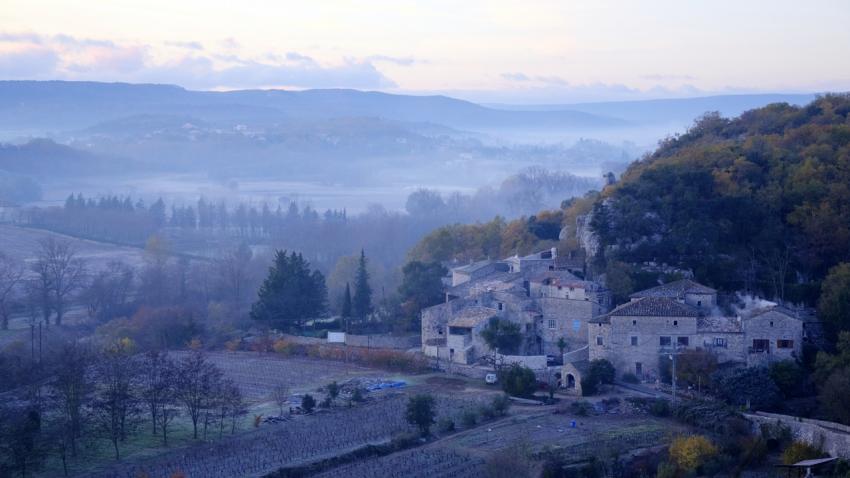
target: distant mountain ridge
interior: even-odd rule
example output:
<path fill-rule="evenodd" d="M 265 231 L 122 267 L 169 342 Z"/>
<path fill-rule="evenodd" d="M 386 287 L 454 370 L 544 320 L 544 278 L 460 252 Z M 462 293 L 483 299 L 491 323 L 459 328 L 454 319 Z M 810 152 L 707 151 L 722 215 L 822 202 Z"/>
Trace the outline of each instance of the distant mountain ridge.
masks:
<path fill-rule="evenodd" d="M 770 94 L 748 94 L 714 95 L 701 97 L 584 103 L 567 104 L 521 105 L 489 104 L 490 107 L 517 111 L 552 111 L 563 110 L 578 111 L 596 115 L 616 117 L 634 123 L 668 123 L 685 121 L 690 122 L 707 112 L 717 111 L 724 117 L 735 117 L 748 110 L 774 103 L 787 103 L 793 105 L 804 105 L 814 100 L 817 94 L 792 94 L 772 93 Z"/>
<path fill-rule="evenodd" d="M 51 81 L 1 81 L 0 86 L 0 129 L 43 128 L 57 130 L 80 129 L 98 123 L 134 115 L 188 115 L 208 121 L 233 120 L 251 122 L 281 121 L 287 119 L 321 119 L 339 117 L 376 117 L 400 121 L 434 123 L 456 128 L 483 129 L 514 128 L 564 128 L 585 129 L 627 126 L 627 121 L 576 111 L 515 111 L 499 110 L 444 96 L 413 96 L 339 89 L 294 91 L 282 90 L 245 90 L 225 92 L 193 91 L 169 85 Z"/>

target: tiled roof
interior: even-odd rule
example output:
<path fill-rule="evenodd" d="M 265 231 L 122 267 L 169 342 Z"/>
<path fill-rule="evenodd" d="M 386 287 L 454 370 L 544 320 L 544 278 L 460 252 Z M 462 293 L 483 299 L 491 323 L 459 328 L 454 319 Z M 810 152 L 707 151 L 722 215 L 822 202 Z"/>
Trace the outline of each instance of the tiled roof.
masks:
<path fill-rule="evenodd" d="M 693 281 L 689 279 L 685 279 L 664 284 L 632 294 L 631 298 L 654 297 L 683 298 L 687 293 L 706 294 L 715 294 L 716 290 Z"/>
<path fill-rule="evenodd" d="M 485 292 L 491 291 L 508 290 L 515 287 L 522 287 L 521 283 L 516 282 L 522 277 L 516 273 L 502 272 L 494 271 L 482 277 L 448 288 L 446 292 L 451 295 L 458 297 L 468 297 L 478 295 Z"/>
<path fill-rule="evenodd" d="M 494 262 L 490 260 L 483 260 L 477 262 L 471 263 L 467 265 L 456 267 L 451 270 L 454 272 L 471 273 L 484 267 L 488 266 Z"/>
<path fill-rule="evenodd" d="M 664 297 L 645 297 L 633 300 L 617 307 L 607 314 L 610 316 L 642 316 L 665 317 L 695 317 L 699 316 L 699 311 L 695 308 L 689 305 Z"/>
<path fill-rule="evenodd" d="M 701 332 L 739 333 L 743 331 L 741 322 L 733 317 L 702 317 L 698 319 L 697 326 L 697 331 Z"/>
<path fill-rule="evenodd" d="M 752 318 L 756 317 L 772 312 L 780 313 L 789 317 L 796 319 L 805 321 L 804 317 L 800 314 L 786 307 L 778 305 L 775 305 L 754 310 L 748 314 L 746 314 L 746 318 Z"/>
<path fill-rule="evenodd" d="M 582 280 L 570 272 L 565 270 L 557 270 L 555 271 L 541 271 L 531 276 L 529 280 L 532 282 L 541 282 L 546 279 L 550 279 L 564 281 L 578 281 Z"/>
<path fill-rule="evenodd" d="M 466 307 L 455 313 L 449 322 L 449 326 L 471 328 L 489 319 L 497 314 L 497 310 L 492 308 L 477 306 L 469 306 L 471 307 Z"/>

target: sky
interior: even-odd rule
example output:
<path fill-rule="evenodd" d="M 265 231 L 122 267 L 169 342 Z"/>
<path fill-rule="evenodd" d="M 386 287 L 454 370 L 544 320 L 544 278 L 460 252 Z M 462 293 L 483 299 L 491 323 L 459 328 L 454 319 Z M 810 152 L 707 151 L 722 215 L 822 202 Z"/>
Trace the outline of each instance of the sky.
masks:
<path fill-rule="evenodd" d="M 350 88 L 410 94 L 445 94 L 486 103 L 560 103 L 678 97 L 733 93 L 850 91 L 850 2 L 846 0 L 711 0 L 608 0 L 442 1 L 373 0 L 364 2 L 337 0 L 263 1 L 175 0 L 3 0 L 0 9 L 0 79 L 49 79 L 169 83 L 200 90 L 260 88 Z"/>

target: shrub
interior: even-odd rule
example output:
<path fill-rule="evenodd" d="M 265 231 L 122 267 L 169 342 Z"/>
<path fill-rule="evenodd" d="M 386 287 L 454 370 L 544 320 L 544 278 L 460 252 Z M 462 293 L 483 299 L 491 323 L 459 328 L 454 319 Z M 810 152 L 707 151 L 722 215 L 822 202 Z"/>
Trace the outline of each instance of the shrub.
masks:
<path fill-rule="evenodd" d="M 238 338 L 238 337 L 231 340 L 225 342 L 224 346 L 225 346 L 226 350 L 233 352 L 234 351 L 238 351 L 241 347 L 241 342 L 242 342 L 241 338 Z"/>
<path fill-rule="evenodd" d="M 668 400 L 664 399 L 656 399 L 651 402 L 649 408 L 649 413 L 654 416 L 659 417 L 666 417 L 670 415 L 670 404 Z"/>
<path fill-rule="evenodd" d="M 785 397 L 790 397 L 797 396 L 805 380 L 805 372 L 794 360 L 783 360 L 772 364 L 769 368 L 769 374 L 772 379 Z"/>
<path fill-rule="evenodd" d="M 713 378 L 718 395 L 732 405 L 741 406 L 749 405 L 751 408 L 769 410 L 776 406 L 781 401 L 780 392 L 766 368 L 762 367 L 755 368 L 747 367 L 718 371 Z"/>
<path fill-rule="evenodd" d="M 782 456 L 783 464 L 790 465 L 804 460 L 820 458 L 824 456 L 823 452 L 817 448 L 805 442 L 799 441 L 794 441 L 783 451 Z"/>
<path fill-rule="evenodd" d="M 668 462 L 663 462 L 658 465 L 656 476 L 656 478 L 677 478 L 677 471 L 676 466 Z"/>
<path fill-rule="evenodd" d="M 506 395 L 500 395 L 493 398 L 492 402 L 492 406 L 496 413 L 500 416 L 506 415 L 510 407 L 511 403 L 509 397 Z"/>
<path fill-rule="evenodd" d="M 639 378 L 634 374 L 629 372 L 625 372 L 621 377 L 623 382 L 632 384 L 636 384 L 640 382 Z"/>
<path fill-rule="evenodd" d="M 272 347 L 275 352 L 279 354 L 290 355 L 291 351 L 290 343 L 286 340 L 282 338 L 275 340 Z"/>
<path fill-rule="evenodd" d="M 478 414 L 473 410 L 469 409 L 464 411 L 461 415 L 461 422 L 465 428 L 469 428 L 475 426 L 478 420 Z"/>
<path fill-rule="evenodd" d="M 482 418 L 490 420 L 497 416 L 496 410 L 490 405 L 484 405 L 479 408 L 479 412 Z"/>
<path fill-rule="evenodd" d="M 595 395 L 598 391 L 598 382 L 590 377 L 582 377 L 581 382 L 582 396 L 591 396 Z"/>
<path fill-rule="evenodd" d="M 455 430 L 455 424 L 453 420 L 449 418 L 443 418 L 437 421 L 437 428 L 440 433 L 447 433 L 451 432 Z"/>
<path fill-rule="evenodd" d="M 593 408 L 591 404 L 585 401 L 580 400 L 574 402 L 570 404 L 570 411 L 574 414 L 578 416 L 588 416 Z"/>
<path fill-rule="evenodd" d="M 763 464 L 768 454 L 768 447 L 767 442 L 762 436 L 751 436 L 742 438 L 739 442 L 737 447 L 740 452 L 738 459 L 739 466 L 745 468 L 757 466 Z"/>
<path fill-rule="evenodd" d="M 409 423 L 418 427 L 423 437 L 429 435 L 431 425 L 435 424 L 435 401 L 432 395 L 425 394 L 419 394 L 409 398 L 406 411 L 406 418 Z"/>
<path fill-rule="evenodd" d="M 605 359 L 595 359 L 590 362 L 588 376 L 595 379 L 597 383 L 604 384 L 613 384 L 615 377 L 615 370 L 611 362 Z"/>
<path fill-rule="evenodd" d="M 365 399 L 363 394 L 363 390 L 359 387 L 356 387 L 352 393 L 352 398 L 351 396 L 352 401 L 357 402 L 363 402 Z"/>
<path fill-rule="evenodd" d="M 309 394 L 305 394 L 302 400 L 301 407 L 306 413 L 310 413 L 315 408 L 316 402 L 314 398 Z"/>
<path fill-rule="evenodd" d="M 530 454 L 528 448 L 521 445 L 515 445 L 502 450 L 498 453 L 494 453 L 485 461 L 484 468 L 484 476 L 492 478 L 531 478 L 534 474 L 534 466 L 529 456 Z"/>
<path fill-rule="evenodd" d="M 820 394 L 818 398 L 822 409 L 830 419 L 842 423 L 846 425 L 850 425 L 850 407 L 847 403 L 847 397 L 850 396 L 850 368 L 846 368 L 832 373 L 821 388 Z"/>
<path fill-rule="evenodd" d="M 510 366 L 501 370 L 498 377 L 504 391 L 510 395 L 520 397 L 527 397 L 532 396 L 536 387 L 536 378 L 533 371 L 529 368 L 515 363 Z"/>
<path fill-rule="evenodd" d="M 700 435 L 686 436 L 688 437 L 681 436 L 674 439 L 669 448 L 669 453 L 671 461 L 680 469 L 689 473 L 697 470 L 709 460 L 715 457 L 718 453 L 718 449 L 707 437 Z"/>

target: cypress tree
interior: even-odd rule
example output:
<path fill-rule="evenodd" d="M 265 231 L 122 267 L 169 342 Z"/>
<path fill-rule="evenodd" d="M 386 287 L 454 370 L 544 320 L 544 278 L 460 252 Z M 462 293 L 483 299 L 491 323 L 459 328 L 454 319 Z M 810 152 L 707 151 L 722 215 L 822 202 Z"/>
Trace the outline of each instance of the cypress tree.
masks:
<path fill-rule="evenodd" d="M 353 299 L 353 312 L 355 317 L 360 318 L 366 318 L 372 311 L 372 305 L 371 300 L 372 292 L 369 283 L 369 275 L 367 269 L 367 262 L 365 253 L 362 249 L 355 280 L 355 289 Z"/>
<path fill-rule="evenodd" d="M 346 283 L 343 299 L 342 306 L 342 311 L 341 315 L 345 318 L 351 317 L 352 311 L 352 298 L 349 283 Z"/>

